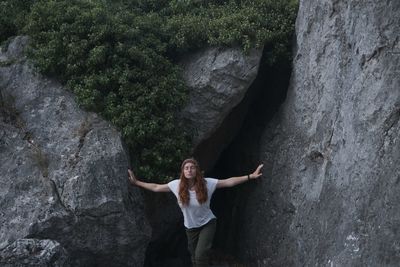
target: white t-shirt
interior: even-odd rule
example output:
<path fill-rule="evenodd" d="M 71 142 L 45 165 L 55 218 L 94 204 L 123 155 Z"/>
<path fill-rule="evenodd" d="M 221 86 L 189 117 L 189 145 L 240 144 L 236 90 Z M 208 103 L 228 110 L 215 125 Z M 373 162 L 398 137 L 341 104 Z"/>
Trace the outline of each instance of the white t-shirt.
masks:
<path fill-rule="evenodd" d="M 211 212 L 210 206 L 210 201 L 211 197 L 215 190 L 217 185 L 218 179 L 210 178 L 205 178 L 206 182 L 208 197 L 207 201 L 201 205 L 197 200 L 195 191 L 189 190 L 189 204 L 183 207 L 179 200 L 179 186 L 180 180 L 174 180 L 168 183 L 168 186 L 177 198 L 178 202 L 183 214 L 185 227 L 189 229 L 194 228 L 200 227 L 206 224 L 212 219 L 217 217 Z"/>

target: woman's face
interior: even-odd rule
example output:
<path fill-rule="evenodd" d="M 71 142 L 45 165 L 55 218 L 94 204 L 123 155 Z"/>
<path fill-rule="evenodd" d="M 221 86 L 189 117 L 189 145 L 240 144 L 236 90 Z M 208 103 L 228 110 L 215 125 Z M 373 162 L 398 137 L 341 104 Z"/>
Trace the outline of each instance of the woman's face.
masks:
<path fill-rule="evenodd" d="M 194 164 L 190 162 L 189 162 L 184 165 L 183 170 L 185 178 L 190 179 L 192 179 L 196 177 L 196 168 L 195 164 Z"/>

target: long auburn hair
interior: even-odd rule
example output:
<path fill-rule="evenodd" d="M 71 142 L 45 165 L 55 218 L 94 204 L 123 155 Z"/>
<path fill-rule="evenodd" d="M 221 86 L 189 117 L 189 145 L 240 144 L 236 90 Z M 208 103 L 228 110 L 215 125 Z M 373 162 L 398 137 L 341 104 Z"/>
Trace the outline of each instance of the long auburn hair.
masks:
<path fill-rule="evenodd" d="M 196 169 L 196 174 L 194 184 L 194 189 L 196 193 L 196 197 L 199 203 L 201 204 L 206 202 L 208 197 L 206 183 L 203 174 L 200 169 L 200 167 L 198 163 L 195 159 L 191 158 L 190 158 L 183 161 L 181 167 L 180 179 L 179 190 L 179 199 L 181 203 L 183 206 L 187 206 L 189 203 L 189 182 L 187 178 L 185 178 L 184 173 L 184 166 L 188 163 L 193 163 Z"/>

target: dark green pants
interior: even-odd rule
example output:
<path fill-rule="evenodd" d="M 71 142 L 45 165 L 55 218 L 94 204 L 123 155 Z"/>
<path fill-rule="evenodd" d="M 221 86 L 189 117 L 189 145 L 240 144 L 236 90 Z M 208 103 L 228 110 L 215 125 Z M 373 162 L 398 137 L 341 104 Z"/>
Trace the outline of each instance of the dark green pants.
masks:
<path fill-rule="evenodd" d="M 186 229 L 186 233 L 188 241 L 188 245 L 189 251 L 191 255 L 192 263 L 194 267 L 204 267 L 209 266 L 209 254 L 212 244 L 214 236 L 216 229 L 216 219 L 213 219 L 203 226 L 198 228 Z"/>

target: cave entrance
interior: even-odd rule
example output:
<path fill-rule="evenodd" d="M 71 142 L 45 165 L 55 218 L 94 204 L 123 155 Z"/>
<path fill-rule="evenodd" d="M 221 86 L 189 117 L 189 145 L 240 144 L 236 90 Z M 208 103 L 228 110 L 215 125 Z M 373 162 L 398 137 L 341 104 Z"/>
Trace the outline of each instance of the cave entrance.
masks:
<path fill-rule="evenodd" d="M 241 104 L 236 108 L 246 112 L 242 125 L 233 140 L 221 154 L 218 160 L 212 169 L 205 174 L 210 177 L 216 177 L 220 179 L 251 173 L 257 167 L 260 162 L 260 139 L 266 126 L 278 111 L 286 96 L 291 74 L 291 59 L 279 60 L 272 66 L 267 62 L 270 55 L 271 48 L 267 46 L 264 49 L 257 77 L 253 83 Z M 244 230 L 242 226 L 243 222 L 241 215 L 246 207 L 246 199 L 251 197 L 251 192 L 254 186 L 246 183 L 232 188 L 217 190 L 214 194 L 211 204 L 212 209 L 218 218 L 218 224 L 213 246 L 217 257 L 222 261 L 227 262 L 237 262 L 241 259 L 236 259 L 234 255 L 238 255 L 238 251 L 243 249 L 237 239 L 238 233 Z M 231 114 L 236 114 L 234 109 Z M 265 164 L 267 168 L 269 164 Z"/>

